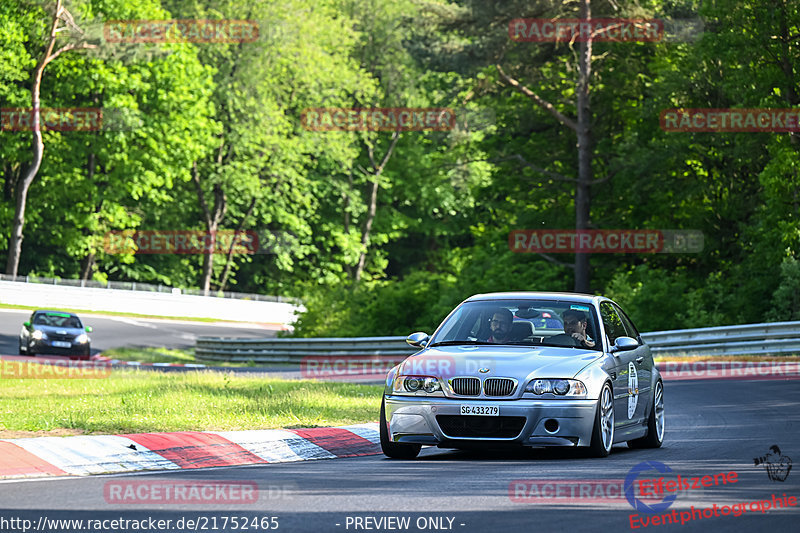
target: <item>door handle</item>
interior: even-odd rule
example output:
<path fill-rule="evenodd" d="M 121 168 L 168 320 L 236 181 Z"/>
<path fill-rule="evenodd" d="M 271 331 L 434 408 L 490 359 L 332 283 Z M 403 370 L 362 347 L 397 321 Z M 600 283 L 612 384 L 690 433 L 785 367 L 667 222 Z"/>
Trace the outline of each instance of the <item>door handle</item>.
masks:
<path fill-rule="evenodd" d="M 639 356 L 641 357 L 637 357 L 635 360 L 637 364 L 641 364 L 643 362 L 644 358 L 645 357 Z"/>

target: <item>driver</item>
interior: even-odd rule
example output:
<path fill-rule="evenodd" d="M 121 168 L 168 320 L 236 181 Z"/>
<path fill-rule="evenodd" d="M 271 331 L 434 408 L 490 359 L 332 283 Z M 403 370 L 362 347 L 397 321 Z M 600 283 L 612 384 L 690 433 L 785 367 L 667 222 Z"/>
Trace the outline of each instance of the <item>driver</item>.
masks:
<path fill-rule="evenodd" d="M 513 320 L 513 315 L 508 309 L 500 308 L 493 314 L 490 324 L 492 334 L 487 340 L 487 342 L 494 343 L 507 343 L 510 339 Z"/>

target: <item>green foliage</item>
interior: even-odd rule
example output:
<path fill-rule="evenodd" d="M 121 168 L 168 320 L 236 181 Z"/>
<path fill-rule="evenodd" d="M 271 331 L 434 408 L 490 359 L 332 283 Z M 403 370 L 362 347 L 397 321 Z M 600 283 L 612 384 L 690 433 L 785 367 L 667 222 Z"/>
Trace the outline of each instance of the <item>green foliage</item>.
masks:
<path fill-rule="evenodd" d="M 767 314 L 768 321 L 791 321 L 800 320 L 800 261 L 794 258 L 788 258 L 781 264 L 780 279 L 778 287 L 773 295 L 772 302 L 772 308 Z"/>

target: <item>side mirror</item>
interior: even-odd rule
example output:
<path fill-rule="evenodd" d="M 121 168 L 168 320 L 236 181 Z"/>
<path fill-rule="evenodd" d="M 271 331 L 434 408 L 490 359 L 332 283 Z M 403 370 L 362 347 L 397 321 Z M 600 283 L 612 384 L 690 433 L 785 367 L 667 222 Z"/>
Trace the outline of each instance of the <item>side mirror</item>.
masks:
<path fill-rule="evenodd" d="M 408 336 L 406 340 L 407 344 L 408 344 L 414 347 L 420 347 L 424 348 L 427 344 L 429 339 L 429 334 L 422 332 L 415 332 Z"/>
<path fill-rule="evenodd" d="M 25 321 L 23 324 L 23 326 L 28 327 L 32 326 L 31 325 L 30 321 Z"/>
<path fill-rule="evenodd" d="M 612 345 L 611 351 L 612 353 L 620 351 L 628 351 L 636 349 L 640 346 L 637 340 L 627 336 L 623 336 L 617 338 L 613 347 Z"/>
<path fill-rule="evenodd" d="M 92 332 L 93 330 L 94 329 L 90 326 L 86 326 L 85 329 L 86 332 Z"/>

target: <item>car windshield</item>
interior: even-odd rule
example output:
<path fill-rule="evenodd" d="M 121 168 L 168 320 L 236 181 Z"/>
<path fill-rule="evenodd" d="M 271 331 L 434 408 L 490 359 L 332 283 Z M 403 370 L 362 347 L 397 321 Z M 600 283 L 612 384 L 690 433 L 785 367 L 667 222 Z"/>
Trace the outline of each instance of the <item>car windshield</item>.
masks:
<path fill-rule="evenodd" d="M 40 325 L 56 327 L 71 328 L 82 328 L 81 322 L 77 317 L 73 316 L 57 314 L 46 314 L 42 313 L 35 316 L 33 323 L 35 325 Z"/>
<path fill-rule="evenodd" d="M 528 346 L 555 346 L 567 348 L 602 350 L 602 345 L 595 332 L 599 331 L 597 318 L 594 307 L 588 304 L 554 300 L 507 300 L 473 301 L 463 303 L 444 321 L 431 340 L 429 346 L 494 344 Z M 578 341 L 575 335 L 586 339 L 585 344 Z"/>

